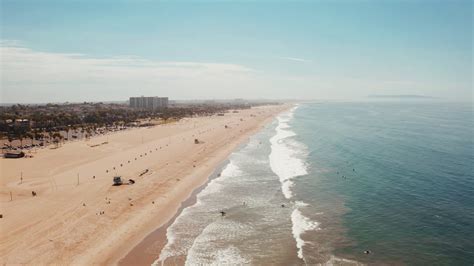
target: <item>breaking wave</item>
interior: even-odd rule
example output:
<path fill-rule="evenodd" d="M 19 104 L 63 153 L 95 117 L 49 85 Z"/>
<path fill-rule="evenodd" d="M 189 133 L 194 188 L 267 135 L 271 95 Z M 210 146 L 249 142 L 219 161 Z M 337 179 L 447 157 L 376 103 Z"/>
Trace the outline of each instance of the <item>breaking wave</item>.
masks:
<path fill-rule="evenodd" d="M 307 155 L 307 149 L 304 144 L 293 139 L 296 134 L 288 123 L 291 121 L 298 106 L 297 106 L 277 117 L 278 123 L 276 127 L 276 134 L 270 139 L 271 147 L 271 152 L 269 156 L 271 169 L 279 177 L 282 192 L 286 199 L 293 199 L 293 194 L 292 188 L 294 185 L 294 178 L 308 174 L 307 169 L 307 164 L 305 160 Z M 292 228 L 292 232 L 298 250 L 297 254 L 299 258 L 304 260 L 303 251 L 303 247 L 306 243 L 302 238 L 303 233 L 307 231 L 320 229 L 318 223 L 303 215 L 300 209 L 308 205 L 301 201 L 296 201 L 294 205 L 294 209 L 291 215 Z"/>
<path fill-rule="evenodd" d="M 291 214 L 292 228 L 293 237 L 295 238 L 298 251 L 298 256 L 300 259 L 304 259 L 303 254 L 303 247 L 305 242 L 302 238 L 302 234 L 306 232 L 306 231 L 315 230 L 319 229 L 319 223 L 316 222 L 303 215 L 299 208 L 301 207 L 308 206 L 306 203 L 297 201 L 295 204 L 295 208 Z"/>
<path fill-rule="evenodd" d="M 190 229 L 197 230 L 200 228 L 205 228 L 210 222 L 209 217 L 205 213 L 210 212 L 217 212 L 221 208 L 218 206 L 206 206 L 205 212 L 201 209 L 204 200 L 217 193 L 223 189 L 225 185 L 221 184 L 225 180 L 239 175 L 243 173 L 238 166 L 231 161 L 227 165 L 221 173 L 221 176 L 210 181 L 206 187 L 198 194 L 196 204 L 185 208 L 170 227 L 168 227 L 166 235 L 168 242 L 162 250 L 159 257 L 152 265 L 161 265 L 169 258 L 180 256 L 186 256 L 188 251 L 193 245 L 194 239 L 190 234 Z M 188 219 L 193 216 L 200 216 L 201 219 Z"/>
<path fill-rule="evenodd" d="M 277 117 L 278 121 L 278 124 L 276 128 L 276 134 L 270 139 L 271 147 L 271 152 L 269 156 L 271 169 L 279 177 L 281 184 L 283 194 L 288 199 L 292 198 L 293 194 L 291 188 L 294 184 L 292 179 L 298 176 L 302 176 L 307 174 L 307 167 L 304 159 L 302 158 L 306 152 L 306 148 L 302 143 L 294 141 L 289 141 L 289 139 L 297 134 L 291 130 L 288 122 L 293 118 L 293 114 L 296 108 L 296 107 Z"/>

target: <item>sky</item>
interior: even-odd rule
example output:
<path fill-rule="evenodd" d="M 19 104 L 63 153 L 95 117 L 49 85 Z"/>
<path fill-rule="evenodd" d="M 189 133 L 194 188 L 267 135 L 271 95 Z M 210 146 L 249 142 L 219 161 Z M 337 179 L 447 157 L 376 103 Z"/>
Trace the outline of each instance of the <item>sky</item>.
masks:
<path fill-rule="evenodd" d="M 0 46 L 0 76 L 1 86 L 0 103 L 25 103 L 103 101 L 120 101 L 132 96 L 167 96 L 171 99 L 269 98 L 274 99 L 363 99 L 370 95 L 421 95 L 456 101 L 473 100 L 472 67 L 473 1 L 420 1 L 414 0 L 348 1 L 236 1 L 62 0 L 1 0 Z"/>

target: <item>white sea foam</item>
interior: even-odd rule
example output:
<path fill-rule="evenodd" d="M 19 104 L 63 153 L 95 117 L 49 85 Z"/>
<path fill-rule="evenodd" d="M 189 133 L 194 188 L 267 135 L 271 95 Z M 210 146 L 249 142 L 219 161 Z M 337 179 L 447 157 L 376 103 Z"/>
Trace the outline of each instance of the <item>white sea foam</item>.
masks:
<path fill-rule="evenodd" d="M 303 246 L 305 245 L 305 241 L 302 238 L 302 234 L 307 231 L 320 229 L 319 228 L 319 223 L 316 222 L 309 219 L 308 217 L 304 216 L 298 208 L 295 208 L 291 214 L 292 228 L 293 237 L 295 238 L 298 251 L 298 257 L 302 259 L 304 259 L 303 254 Z"/>
<path fill-rule="evenodd" d="M 220 219 L 208 225 L 194 241 L 192 247 L 188 250 L 185 265 L 233 265 L 250 264 L 250 258 L 246 258 L 240 251 L 238 248 L 232 245 L 222 246 L 222 243 L 224 243 L 231 239 L 238 239 L 238 238 L 252 235 L 253 230 L 252 226 L 241 223 L 231 221 L 227 219 Z"/>
<path fill-rule="evenodd" d="M 333 254 L 330 259 L 326 262 L 324 264 L 325 266 L 344 265 L 355 265 L 360 266 L 364 265 L 363 263 L 353 260 L 346 259 L 334 256 Z"/>
<path fill-rule="evenodd" d="M 291 187 L 293 186 L 293 182 L 289 179 L 307 174 L 307 168 L 304 159 L 305 148 L 304 144 L 292 140 L 291 142 L 288 138 L 295 136 L 297 134 L 291 130 L 288 122 L 292 119 L 295 108 L 277 117 L 278 123 L 276 130 L 276 134 L 270 139 L 271 145 L 271 152 L 269 156 L 271 169 L 279 178 L 281 183 L 284 196 L 289 200 L 292 196 Z"/>
<path fill-rule="evenodd" d="M 292 198 L 293 194 L 292 193 L 291 188 L 294 184 L 291 180 L 285 179 L 287 180 L 283 180 L 282 182 L 281 189 L 282 187 L 282 192 L 287 199 Z"/>
<path fill-rule="evenodd" d="M 216 193 L 222 189 L 225 186 L 220 183 L 227 178 L 230 178 L 238 176 L 242 174 L 242 172 L 238 166 L 231 161 L 226 166 L 223 170 L 220 175 L 221 176 L 210 181 L 206 187 L 201 191 L 197 197 L 197 201 L 200 202 L 200 199 L 211 194 Z"/>
<path fill-rule="evenodd" d="M 190 227 L 199 225 L 194 224 L 188 218 L 200 211 L 200 206 L 203 205 L 203 200 L 211 195 L 219 192 L 225 187 L 222 183 L 225 179 L 232 178 L 241 175 L 242 173 L 238 166 L 231 161 L 226 166 L 221 173 L 220 177 L 213 179 L 197 196 L 197 202 L 192 206 L 186 207 L 170 227 L 167 228 L 167 243 L 161 252 L 159 258 L 151 265 L 161 265 L 167 258 L 178 256 L 185 255 L 193 243 L 193 239 L 186 237 L 188 233 L 187 231 Z M 208 206 L 207 211 L 216 211 Z M 206 221 L 200 221 L 203 225 L 207 223 Z"/>
<path fill-rule="evenodd" d="M 305 162 L 306 152 L 306 146 L 293 138 L 297 134 L 291 128 L 289 124 L 294 115 L 295 108 L 277 117 L 278 123 L 276 129 L 276 134 L 270 139 L 271 145 L 271 152 L 269 156 L 271 169 L 280 179 L 283 194 L 288 200 L 293 197 L 292 187 L 295 185 L 292 179 L 298 176 L 302 176 L 307 174 L 307 166 Z M 300 209 L 310 205 L 302 201 L 296 201 L 291 217 L 292 225 L 292 233 L 295 240 L 298 251 L 297 256 L 304 260 L 303 253 L 303 247 L 306 243 L 302 238 L 303 233 L 312 230 L 317 230 L 319 225 L 318 223 L 303 215 Z"/>
<path fill-rule="evenodd" d="M 300 207 L 306 207 L 310 205 L 302 201 L 295 201 L 295 206 Z"/>
<path fill-rule="evenodd" d="M 238 176 L 242 174 L 242 172 L 238 166 L 231 161 L 227 165 L 221 173 L 221 176 L 224 177 L 233 177 Z"/>
<path fill-rule="evenodd" d="M 219 249 L 214 251 L 205 257 L 209 257 L 207 259 L 199 258 L 195 258 L 191 259 L 189 255 L 184 265 L 245 265 L 250 264 L 251 261 L 243 256 L 237 248 L 233 246 L 230 246 L 224 249 Z"/>

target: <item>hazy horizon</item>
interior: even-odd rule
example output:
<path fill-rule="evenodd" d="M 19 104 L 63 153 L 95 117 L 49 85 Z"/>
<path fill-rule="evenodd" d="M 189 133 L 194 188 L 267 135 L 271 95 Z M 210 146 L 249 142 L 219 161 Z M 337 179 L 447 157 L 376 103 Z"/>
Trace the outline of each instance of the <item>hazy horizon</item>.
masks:
<path fill-rule="evenodd" d="M 307 99 L 362 100 L 372 95 L 418 95 L 452 101 L 472 101 L 472 1 L 436 2 L 421 1 L 407 2 L 396 1 L 336 2 L 323 1 L 313 2 L 226 2 L 108 1 L 6 1 L 1 1 L 1 92 L 0 103 L 90 102 L 127 100 L 129 96 L 165 96 L 178 100 L 205 99 Z"/>
<path fill-rule="evenodd" d="M 213 99 L 209 98 L 191 99 L 178 99 L 174 98 L 168 99 L 172 102 L 181 103 L 191 103 L 195 102 L 198 103 L 210 101 L 221 102 L 231 102 L 238 99 L 250 102 L 263 103 L 267 102 L 294 103 L 320 103 L 325 102 L 329 103 L 342 102 L 352 103 L 361 102 L 377 102 L 420 103 L 463 103 L 472 104 L 473 100 L 471 99 L 449 99 L 420 95 L 369 95 L 365 97 L 356 99 L 296 99 L 284 98 L 278 99 L 256 98 L 227 98 Z M 68 104 L 81 104 L 85 103 L 92 104 L 98 103 L 109 104 L 128 104 L 129 98 L 125 99 L 117 100 L 112 99 L 108 100 L 71 101 L 65 100 L 67 101 L 31 102 L 0 102 L 0 106 L 25 105 Z M 159 95 L 138 95 L 138 97 L 142 96 L 147 97 L 154 97 Z M 136 95 L 130 97 L 136 97 Z"/>

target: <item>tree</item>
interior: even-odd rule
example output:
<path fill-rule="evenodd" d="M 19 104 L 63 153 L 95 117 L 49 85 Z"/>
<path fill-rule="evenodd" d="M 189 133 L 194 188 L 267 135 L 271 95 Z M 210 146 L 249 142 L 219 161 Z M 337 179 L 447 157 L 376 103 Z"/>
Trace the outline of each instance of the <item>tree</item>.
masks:
<path fill-rule="evenodd" d="M 24 135 L 23 134 L 19 134 L 18 138 L 20 141 L 20 146 L 23 147 L 23 143 Z"/>
<path fill-rule="evenodd" d="M 54 132 L 52 135 L 52 136 L 54 140 L 55 145 L 56 143 L 56 147 L 60 146 L 59 145 L 59 141 L 62 136 L 61 136 L 59 132 Z"/>
<path fill-rule="evenodd" d="M 9 134 L 7 138 L 8 140 L 10 148 L 12 145 L 13 138 L 12 138 Z"/>
<path fill-rule="evenodd" d="M 33 144 L 34 136 L 35 135 L 31 132 L 27 132 L 25 135 L 26 138 L 31 140 L 31 144 Z"/>

